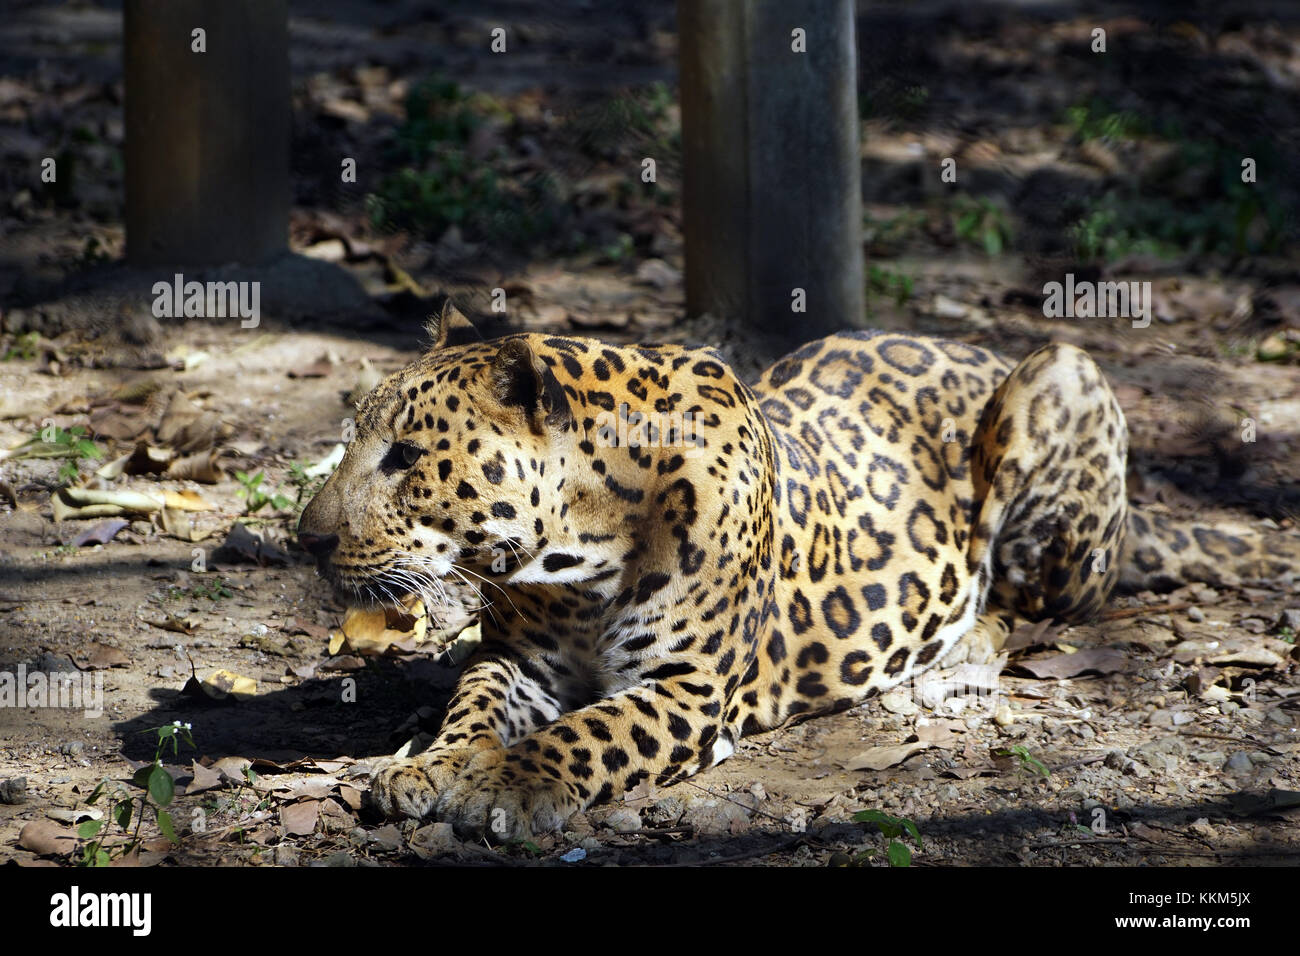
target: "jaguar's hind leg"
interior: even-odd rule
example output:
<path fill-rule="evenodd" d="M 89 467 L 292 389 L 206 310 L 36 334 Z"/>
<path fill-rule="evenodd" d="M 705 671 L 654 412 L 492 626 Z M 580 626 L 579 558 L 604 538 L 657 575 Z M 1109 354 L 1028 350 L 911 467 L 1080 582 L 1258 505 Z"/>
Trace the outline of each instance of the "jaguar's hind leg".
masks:
<path fill-rule="evenodd" d="M 972 466 L 977 518 L 967 554 L 970 570 L 991 575 L 989 602 L 1033 619 L 1051 617 L 1069 620 L 1087 619 L 1099 612 L 1117 582 L 1125 531 L 1127 431 L 1123 415 L 1104 376 L 1087 354 L 1071 345 L 1055 344 L 1039 349 L 1019 364 L 992 395 L 975 433 Z"/>

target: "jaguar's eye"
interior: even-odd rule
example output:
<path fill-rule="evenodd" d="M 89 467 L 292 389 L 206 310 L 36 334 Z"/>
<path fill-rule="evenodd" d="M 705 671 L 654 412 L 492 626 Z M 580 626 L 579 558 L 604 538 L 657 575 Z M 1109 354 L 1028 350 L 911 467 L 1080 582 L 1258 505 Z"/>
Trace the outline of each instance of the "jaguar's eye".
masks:
<path fill-rule="evenodd" d="M 424 449 L 408 441 L 398 441 L 391 446 L 381 463 L 381 469 L 387 472 L 407 469 L 414 465 L 425 453 Z"/>

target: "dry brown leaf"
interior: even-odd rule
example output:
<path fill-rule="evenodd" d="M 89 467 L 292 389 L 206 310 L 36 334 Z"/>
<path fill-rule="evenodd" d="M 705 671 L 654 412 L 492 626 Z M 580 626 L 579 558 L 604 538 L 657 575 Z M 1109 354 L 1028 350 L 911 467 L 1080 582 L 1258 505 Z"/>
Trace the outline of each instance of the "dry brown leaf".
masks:
<path fill-rule="evenodd" d="M 383 654 L 395 646 L 413 640 L 417 645 L 424 640 L 428 627 L 428 619 L 422 600 L 409 596 L 404 601 L 408 613 L 392 609 L 366 609 L 350 608 L 345 615 L 340 631 L 332 635 L 330 642 L 331 654 L 337 653 L 340 647 L 354 654 L 368 656 Z M 336 640 L 341 635 L 342 642 Z"/>
<path fill-rule="evenodd" d="M 1128 662 L 1127 654 L 1117 648 L 1104 646 L 1079 650 L 1072 653 L 1065 653 L 1032 660 L 1020 660 L 1018 664 L 1036 677 L 1061 679 L 1073 677 L 1088 671 L 1105 674 L 1123 670 Z"/>
<path fill-rule="evenodd" d="M 201 682 L 201 687 L 205 694 L 215 700 L 222 700 L 232 697 L 238 700 L 254 698 L 257 692 L 257 684 L 255 680 L 234 673 L 225 669 L 220 669 L 211 674 Z"/>
<path fill-rule="evenodd" d="M 846 770 L 852 771 L 865 770 L 883 770 L 901 763 L 916 752 L 926 749 L 933 745 L 918 740 L 910 743 L 868 748 L 843 764 Z"/>
<path fill-rule="evenodd" d="M 71 655 L 74 662 L 81 670 L 101 670 L 116 667 L 125 667 L 131 664 L 131 658 L 119 649 L 102 643 L 94 642 L 76 651 Z"/>
<path fill-rule="evenodd" d="M 166 477 L 181 480 L 191 480 L 202 483 L 213 484 L 222 480 L 226 476 L 218 461 L 220 453 L 214 450 L 181 457 L 170 463 L 166 471 Z"/>
<path fill-rule="evenodd" d="M 186 794 L 191 795 L 199 792 L 222 787 L 224 783 L 221 772 L 204 766 L 196 761 L 192 761 L 192 772 L 193 780 L 186 786 Z"/>
<path fill-rule="evenodd" d="M 25 825 L 19 835 L 19 846 L 41 856 L 62 856 L 72 852 L 75 848 L 77 841 L 75 831 L 71 828 L 61 826 L 48 820 L 35 820 Z"/>

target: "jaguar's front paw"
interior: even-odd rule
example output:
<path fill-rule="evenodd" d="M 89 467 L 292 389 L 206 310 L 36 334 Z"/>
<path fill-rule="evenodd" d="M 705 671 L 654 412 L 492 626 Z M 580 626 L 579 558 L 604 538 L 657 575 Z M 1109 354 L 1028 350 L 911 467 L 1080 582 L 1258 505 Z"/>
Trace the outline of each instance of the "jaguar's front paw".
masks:
<path fill-rule="evenodd" d="M 435 749 L 409 758 L 384 758 L 372 770 L 370 781 L 371 800 L 384 816 L 404 816 L 420 819 L 430 815 L 439 797 L 479 750 L 439 750 Z"/>
<path fill-rule="evenodd" d="M 434 811 L 439 820 L 450 822 L 458 834 L 465 838 L 488 837 L 499 842 L 519 840 L 559 829 L 569 816 L 581 808 L 578 801 L 562 783 L 522 771 L 508 760 L 503 752 L 484 752 L 473 758 L 460 775 L 440 792 Z"/>

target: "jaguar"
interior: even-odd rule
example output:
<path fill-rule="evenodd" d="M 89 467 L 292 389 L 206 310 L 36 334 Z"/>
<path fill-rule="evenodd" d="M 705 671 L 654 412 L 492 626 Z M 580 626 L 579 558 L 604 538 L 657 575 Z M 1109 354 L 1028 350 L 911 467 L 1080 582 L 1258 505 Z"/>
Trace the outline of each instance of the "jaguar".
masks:
<path fill-rule="evenodd" d="M 1016 363 L 972 344 L 894 332 L 850 331 L 804 345 L 746 385 L 715 350 L 674 345 L 618 346 L 584 338 L 527 333 L 452 345 L 451 335 L 466 319 L 450 304 L 428 324 L 434 345 L 422 358 L 386 379 L 362 401 L 343 461 L 302 513 L 298 539 L 339 593 L 355 604 L 390 604 L 415 593 L 432 605 L 449 599 L 450 584 L 468 585 L 482 600 L 482 643 L 464 666 L 438 736 L 425 752 L 379 762 L 370 781 L 372 801 L 386 814 L 449 821 L 458 832 L 513 840 L 556 829 L 572 814 L 648 781 L 663 787 L 728 758 L 742 735 L 779 726 L 792 718 L 847 707 L 960 655 L 988 659 L 1017 620 L 1085 621 L 1096 617 L 1115 590 L 1265 573 L 1270 560 L 1255 536 L 1186 524 L 1130 507 L 1126 494 L 1128 435 L 1124 415 L 1098 365 L 1077 346 L 1050 343 Z M 607 424 L 630 411 L 644 419 L 635 429 Z"/>

